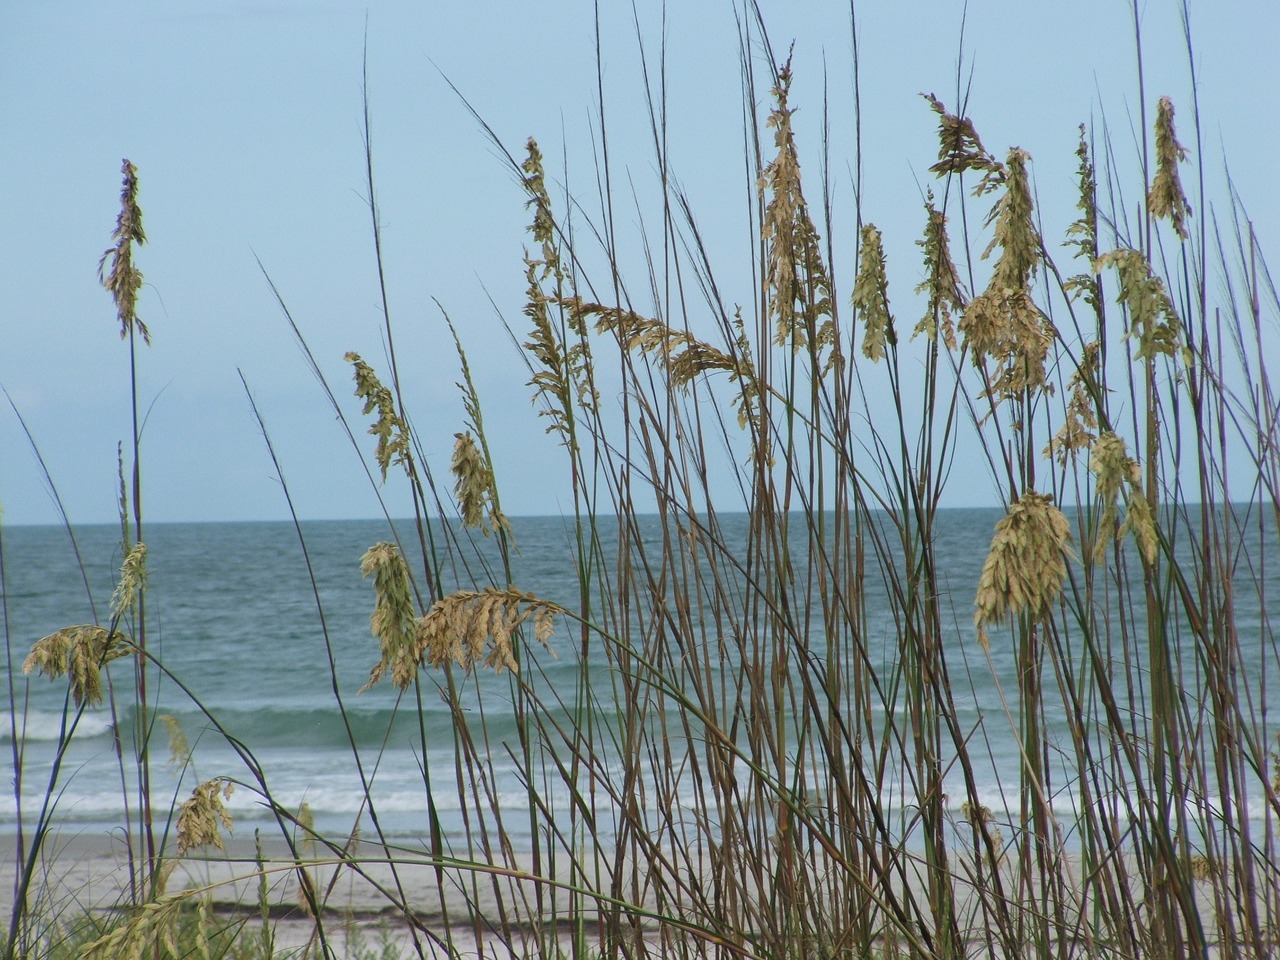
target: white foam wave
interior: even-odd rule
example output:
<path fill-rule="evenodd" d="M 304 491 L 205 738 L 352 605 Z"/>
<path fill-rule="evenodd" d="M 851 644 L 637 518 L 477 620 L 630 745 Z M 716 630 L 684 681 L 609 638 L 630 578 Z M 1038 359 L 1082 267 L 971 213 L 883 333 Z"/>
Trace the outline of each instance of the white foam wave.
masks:
<path fill-rule="evenodd" d="M 30 710 L 23 716 L 18 717 L 18 739 L 24 742 L 55 742 L 60 738 L 64 724 L 64 714 L 57 712 Z M 81 740 L 110 734 L 112 727 L 110 714 L 86 711 L 81 717 L 74 736 Z M 13 730 L 7 722 L 0 729 L 0 742 L 12 742 Z M 67 716 L 65 721 L 68 725 L 73 717 Z"/>

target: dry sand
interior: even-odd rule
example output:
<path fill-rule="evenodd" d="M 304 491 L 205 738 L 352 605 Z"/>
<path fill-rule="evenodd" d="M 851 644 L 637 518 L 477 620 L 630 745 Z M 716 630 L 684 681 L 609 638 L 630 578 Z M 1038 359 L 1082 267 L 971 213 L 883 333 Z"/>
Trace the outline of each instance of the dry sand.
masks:
<path fill-rule="evenodd" d="M 308 874 L 322 904 L 321 925 L 340 957 L 361 944 L 366 951 L 391 941 L 407 956 L 416 955 L 415 937 L 429 956 L 448 956 L 443 942 L 452 937 L 455 950 L 465 955 L 478 953 L 477 938 L 484 938 L 487 956 L 521 955 L 520 945 L 551 936 L 568 943 L 572 931 L 562 923 L 570 905 L 570 893 L 554 884 L 537 884 L 525 871 L 443 870 L 422 861 L 428 853 L 408 840 L 397 852 L 394 870 L 379 847 L 365 843 L 358 846 L 353 859 L 358 867 L 335 865 L 322 850 L 307 852 Z M 208 898 L 220 923 L 244 923 L 256 932 L 260 924 L 260 880 L 265 876 L 271 924 L 277 946 L 301 948 L 313 939 L 317 925 L 301 905 L 299 874 L 286 846 L 280 841 L 265 844 L 264 869 L 259 870 L 252 839 L 229 838 L 226 848 L 176 859 L 166 884 L 167 894 L 190 893 Z M 113 911 L 126 902 L 131 874 L 121 841 L 108 835 L 83 834 L 49 842 L 29 894 L 32 915 L 72 917 Z M 0 882 L 13 892 L 18 870 L 15 839 L 0 836 Z M 523 924 L 503 927 L 499 898 L 508 903 L 523 897 Z M 7 893 L 0 902 L 0 914 L 7 932 L 13 895 Z M 501 942 L 516 946 L 495 950 Z"/>
<path fill-rule="evenodd" d="M 365 843 L 355 851 L 354 866 L 326 862 L 323 852 L 303 854 L 315 863 L 307 869 L 322 902 L 321 923 L 338 956 L 350 956 L 356 947 L 362 947 L 362 956 L 374 956 L 384 943 L 394 944 L 405 957 L 416 955 L 415 939 L 426 956 L 448 956 L 444 941 L 452 938 L 455 955 L 477 955 L 482 940 L 486 957 L 536 956 L 538 940 L 554 937 L 568 949 L 572 932 L 561 924 L 572 903 L 564 885 L 535 882 L 525 863 L 523 871 L 450 868 L 442 872 L 426 861 L 428 851 L 410 841 L 395 852 L 395 870 L 378 847 Z M 209 898 L 221 923 L 249 925 L 253 937 L 261 922 L 259 906 L 260 877 L 267 879 L 270 919 L 277 947 L 301 949 L 312 940 L 317 925 L 300 905 L 298 872 L 285 845 L 279 841 L 266 845 L 265 870 L 259 871 L 252 839 L 238 837 L 228 840 L 226 850 L 177 860 L 165 888 L 170 895 L 186 891 Z M 85 834 L 53 840 L 43 856 L 29 898 L 33 916 L 77 916 L 116 909 L 128 899 L 129 867 L 121 842 L 107 834 Z M 0 882 L 12 892 L 17 872 L 14 837 L 0 837 Z M 519 903 L 523 925 L 503 927 L 501 904 Z M 968 916 L 976 895 L 960 886 L 959 914 Z M 6 894 L 0 902 L 0 915 L 7 930 L 12 899 Z M 925 897 L 920 876 L 908 880 L 909 895 Z M 1206 886 L 1198 890 L 1201 910 L 1213 910 Z M 652 939 L 658 928 L 648 924 L 638 934 Z M 567 885 L 566 870 L 554 874 Z"/>

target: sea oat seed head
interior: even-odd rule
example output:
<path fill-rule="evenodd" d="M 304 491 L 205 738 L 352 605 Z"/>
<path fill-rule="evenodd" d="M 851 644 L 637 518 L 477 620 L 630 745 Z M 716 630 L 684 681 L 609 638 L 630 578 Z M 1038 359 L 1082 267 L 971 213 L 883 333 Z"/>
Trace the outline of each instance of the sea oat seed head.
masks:
<path fill-rule="evenodd" d="M 975 605 L 975 624 L 978 628 L 980 640 L 985 644 L 985 627 L 1003 619 L 1006 615 L 1024 613 L 1036 620 L 1048 618 L 1059 596 L 1066 576 L 1065 558 L 1069 549 L 1070 531 L 1067 519 L 1053 503 L 1051 496 L 1028 491 L 1010 504 L 1008 512 L 998 523 L 981 575 Z"/>
<path fill-rule="evenodd" d="M 865 331 L 862 347 L 863 354 L 875 363 L 884 357 L 886 341 L 891 345 L 896 344 L 896 336 L 888 306 L 885 261 L 881 233 L 873 224 L 867 224 L 861 231 L 861 254 L 851 302 L 864 321 Z"/>
<path fill-rule="evenodd" d="M 818 234 L 808 213 L 802 189 L 800 164 L 791 120 L 794 111 L 788 104 L 791 71 L 789 60 L 779 71 L 773 91 L 776 104 L 766 124 L 775 131 L 776 156 L 757 176 L 757 189 L 761 199 L 768 198 L 761 226 L 762 238 L 768 250 L 765 281 L 770 311 L 776 321 L 775 343 L 780 346 L 790 343 L 797 352 L 809 346 L 832 349 L 837 347 L 829 273 L 821 253 Z M 838 361 L 838 354 L 831 355 L 823 365 L 824 371 Z"/>
<path fill-rule="evenodd" d="M 160 956 L 172 958 L 190 956 L 193 949 L 203 957 L 209 955 L 205 901 L 189 890 L 172 896 L 165 896 L 134 908 L 118 923 L 110 925 L 108 932 L 80 947 L 74 955 L 80 960 L 151 960 Z M 177 933 L 178 925 L 192 898 L 196 900 L 197 920 L 194 933 L 195 943 L 179 951 Z"/>
<path fill-rule="evenodd" d="M 1127 446 L 1124 440 L 1111 431 L 1099 436 L 1091 445 L 1089 457 L 1089 468 L 1096 478 L 1095 491 L 1104 508 L 1099 521 L 1099 529 L 1108 533 L 1114 528 L 1116 513 L 1116 499 L 1123 483 L 1132 477 L 1138 466 L 1128 455 Z M 1105 555 L 1106 546 L 1109 538 L 1099 535 L 1094 545 L 1093 558 L 1095 562 L 1101 562 Z"/>
<path fill-rule="evenodd" d="M 177 835 L 178 849 L 180 856 L 191 849 L 211 845 L 220 850 L 224 849 L 220 828 L 231 832 L 233 825 L 232 820 L 225 807 L 224 800 L 229 800 L 234 791 L 234 784 L 224 778 L 215 778 L 198 785 L 187 800 L 181 805 L 177 822 Z"/>
<path fill-rule="evenodd" d="M 1096 478 L 1096 491 L 1099 498 L 1113 506 L 1122 484 L 1126 481 L 1135 482 L 1140 478 L 1138 464 L 1128 455 L 1126 442 L 1112 431 L 1099 436 L 1093 444 L 1090 453 L 1089 468 Z"/>
<path fill-rule="evenodd" d="M 1150 505 L 1137 482 L 1131 484 L 1126 502 L 1127 507 L 1125 520 L 1116 536 L 1123 537 L 1126 532 L 1131 532 L 1141 555 L 1148 566 L 1154 565 L 1158 556 L 1159 542 L 1154 519 L 1151 512 Z"/>
<path fill-rule="evenodd" d="M 161 714 L 158 719 L 163 723 L 168 737 L 170 753 L 169 762 L 176 767 L 184 767 L 190 762 L 192 755 L 192 749 L 178 718 L 170 714 Z"/>
<path fill-rule="evenodd" d="M 673 328 L 659 320 L 642 316 L 632 311 L 583 301 L 579 298 L 568 298 L 561 302 L 574 314 L 586 318 L 595 317 L 596 333 L 613 333 L 622 349 L 659 357 L 673 387 L 684 388 L 699 375 L 716 370 L 728 371 L 733 381 L 743 373 L 742 361 L 693 336 L 690 332 Z"/>
<path fill-rule="evenodd" d="M 1071 298 L 1080 297 L 1091 307 L 1097 315 L 1101 315 L 1103 308 L 1101 286 L 1096 273 L 1092 271 L 1092 265 L 1098 255 L 1098 223 L 1096 174 L 1090 155 L 1085 126 L 1081 123 L 1079 144 L 1076 152 L 1079 159 L 1077 173 L 1079 184 L 1079 199 L 1076 206 L 1082 213 L 1067 229 L 1067 239 L 1063 245 L 1076 247 L 1075 257 L 1084 258 L 1091 268 L 1091 272 L 1078 274 L 1069 278 L 1064 282 L 1063 289 Z"/>
<path fill-rule="evenodd" d="M 983 394 L 996 402 L 1036 390 L 1053 393 L 1053 384 L 1046 379 L 1045 362 L 1057 332 L 1050 320 L 1036 305 L 1032 297 L 1032 284 L 1043 248 L 1033 220 L 1033 208 L 1026 165 L 1029 155 L 1016 147 L 1009 152 L 1002 183 L 1006 189 L 986 221 L 995 225 L 993 238 L 983 254 L 986 259 L 998 245 L 1002 249 L 986 290 L 969 304 L 959 325 L 974 364 L 989 378 Z M 987 368 L 988 359 L 997 366 L 993 372 Z"/>
<path fill-rule="evenodd" d="M 482 527 L 485 504 L 490 494 L 492 476 L 486 463 L 470 432 L 455 433 L 455 445 L 449 468 L 456 479 L 455 490 L 460 516 L 465 527 Z M 489 531 L 486 526 L 483 530 L 487 536 Z"/>
<path fill-rule="evenodd" d="M 411 467 L 408 430 L 398 414 L 392 393 L 379 380 L 374 370 L 356 352 L 346 352 L 344 360 L 354 367 L 355 395 L 365 401 L 362 413 L 366 415 L 376 411 L 378 416 L 367 432 L 378 439 L 375 456 L 381 470 L 382 479 L 385 483 L 390 464 L 404 465 L 407 470 Z"/>
<path fill-rule="evenodd" d="M 145 589 L 147 573 L 146 568 L 147 546 L 139 541 L 130 549 L 121 566 L 120 578 L 111 598 L 111 606 L 113 617 L 122 618 L 134 609 L 139 597 Z"/>
<path fill-rule="evenodd" d="M 524 176 L 523 184 L 530 198 L 526 205 L 534 208 L 534 217 L 530 230 L 541 249 L 542 260 L 535 263 L 543 269 L 543 277 L 559 272 L 560 262 L 556 242 L 556 228 L 549 194 L 546 187 L 541 153 L 536 140 L 529 137 L 526 146 L 526 157 L 521 166 Z"/>
<path fill-rule="evenodd" d="M 1171 99 L 1166 96 L 1158 100 L 1155 133 L 1157 170 L 1147 200 L 1148 210 L 1153 217 L 1170 219 L 1174 229 L 1181 238 L 1185 239 L 1189 236 L 1185 221 L 1192 213 L 1182 187 L 1177 165 L 1187 156 L 1187 150 L 1177 141 L 1174 123 L 1174 107 Z"/>
<path fill-rule="evenodd" d="M 975 368 L 983 369 L 987 360 L 993 361 L 996 366 L 983 393 L 997 401 L 1019 397 L 1027 390 L 1042 389 L 1049 394 L 1053 392 L 1053 384 L 1047 381 L 1045 364 L 1057 330 L 1037 306 L 1026 289 L 996 291 L 990 288 L 970 302 L 959 324 Z"/>
<path fill-rule="evenodd" d="M 965 307 L 964 296 L 961 291 L 958 274 L 950 253 L 945 216 L 934 207 L 931 190 L 925 204 L 928 217 L 924 239 L 915 242 L 923 248 L 926 268 L 928 272 L 927 279 L 915 287 L 914 293 L 928 293 L 928 302 L 925 314 L 913 331 L 912 338 L 923 333 L 932 341 L 936 340 L 940 331 L 946 348 L 955 351 L 957 347 L 952 310 L 963 311 Z"/>
<path fill-rule="evenodd" d="M 77 705 L 95 706 L 101 703 L 103 696 L 101 673 L 102 667 L 108 662 L 126 655 L 130 652 L 126 638 L 119 632 L 109 634 L 105 628 L 95 625 L 78 625 L 65 628 L 41 639 L 33 645 L 23 665 L 24 675 L 37 670 L 52 679 L 68 675 L 74 700 Z"/>
<path fill-rule="evenodd" d="M 1074 456 L 1079 450 L 1087 448 L 1093 443 L 1098 424 L 1093 399 L 1087 385 L 1092 385 L 1096 391 L 1100 364 L 1100 345 L 1097 340 L 1085 345 L 1080 363 L 1067 382 L 1071 392 L 1067 405 L 1063 425 L 1045 447 L 1043 452 L 1046 457 L 1055 457 L 1064 468 L 1068 458 Z"/>
<path fill-rule="evenodd" d="M 150 344 L 149 330 L 136 314 L 137 297 L 143 281 L 143 274 L 133 263 L 133 244 L 142 245 L 147 241 L 142 224 L 142 212 L 137 202 L 138 185 L 137 168 L 126 158 L 122 163 L 123 182 L 121 192 L 121 209 L 111 238 L 117 242 L 105 251 L 99 261 L 99 280 L 111 295 L 116 305 L 122 340 L 136 327 L 146 345 Z"/>
<path fill-rule="evenodd" d="M 968 170 L 979 170 L 988 173 L 999 169 L 1000 165 L 984 148 L 971 120 L 955 116 L 948 112 L 944 104 L 934 94 L 921 94 L 939 117 L 939 161 L 929 168 L 938 176 L 963 173 Z"/>
<path fill-rule="evenodd" d="M 1153 359 L 1156 355 L 1177 356 L 1183 346 L 1182 326 L 1161 278 L 1155 275 L 1145 255 L 1139 249 L 1121 248 L 1102 255 L 1094 261 L 1095 272 L 1100 272 L 1107 266 L 1113 267 L 1119 279 L 1119 292 L 1116 299 L 1129 311 L 1129 328 L 1124 335 L 1124 340 L 1137 339 L 1138 345 L 1134 353 L 1135 360 Z"/>
<path fill-rule="evenodd" d="M 437 667 L 451 660 L 468 671 L 481 662 L 501 673 L 505 668 L 517 673 L 519 668 L 513 639 L 522 625 L 532 619 L 535 640 L 546 647 L 554 630 L 554 616 L 564 610 L 558 605 L 511 587 L 502 590 L 487 587 L 480 591 L 458 591 L 439 599 L 417 625 L 416 647 L 427 661 Z"/>
<path fill-rule="evenodd" d="M 1041 241 L 1033 219 L 1034 210 L 1027 169 L 1030 156 L 1026 151 L 1015 147 L 1010 150 L 1006 162 L 1005 191 L 987 219 L 995 224 L 993 237 L 983 254 L 985 260 L 996 247 L 1001 248 L 1001 254 L 995 265 L 989 288 L 995 290 L 1028 290 L 1037 270 L 1041 254 Z"/>
<path fill-rule="evenodd" d="M 362 558 L 361 570 L 364 577 L 373 576 L 375 595 L 374 611 L 370 620 L 371 632 L 379 641 L 381 657 L 361 692 L 376 684 L 390 667 L 393 682 L 402 691 L 411 684 L 421 663 L 420 654 L 414 646 L 415 614 L 411 593 L 408 567 L 396 544 L 380 541 L 368 549 Z"/>
<path fill-rule="evenodd" d="M 542 260 L 525 254 L 526 282 L 526 304 L 523 311 L 534 327 L 523 347 L 534 357 L 536 369 L 528 385 L 534 388 L 533 402 L 545 401 L 538 415 L 550 418 L 547 433 L 559 433 L 565 446 L 575 446 L 573 409 L 575 401 L 588 410 L 595 410 L 598 402 L 591 378 L 591 354 L 582 317 L 569 310 L 562 315 L 565 321 L 562 328 L 553 322 L 549 306 L 565 304 L 564 289 L 566 282 L 572 289 L 572 279 L 564 277 L 557 242 L 558 233 L 544 179 L 541 156 L 535 140 L 529 139 L 528 155 L 522 167 L 525 174 L 524 185 L 530 197 L 528 204 L 536 209 L 529 230 L 540 245 Z M 564 327 L 572 335 L 572 339 L 560 336 Z M 553 288 L 549 295 L 543 288 L 544 280 Z"/>
<path fill-rule="evenodd" d="M 1107 533 L 1116 527 L 1117 504 L 1122 488 L 1128 487 L 1125 497 L 1126 511 L 1124 522 L 1115 529 L 1114 540 L 1122 540 L 1127 533 L 1131 533 L 1144 561 L 1149 565 L 1155 562 L 1158 550 L 1158 538 L 1150 508 L 1141 488 L 1142 472 L 1138 462 L 1129 456 L 1125 442 L 1113 433 L 1103 433 L 1094 443 L 1090 452 L 1090 469 L 1096 477 L 1096 493 L 1104 508 L 1099 523 L 1099 530 Z M 1094 560 L 1100 562 L 1104 555 L 1107 540 L 1099 534 L 1094 550 Z"/>

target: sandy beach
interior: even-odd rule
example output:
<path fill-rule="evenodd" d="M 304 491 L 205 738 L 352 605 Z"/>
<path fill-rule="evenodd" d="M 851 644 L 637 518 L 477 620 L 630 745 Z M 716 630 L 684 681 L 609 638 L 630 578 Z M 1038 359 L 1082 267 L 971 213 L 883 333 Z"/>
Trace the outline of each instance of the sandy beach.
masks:
<path fill-rule="evenodd" d="M 321 906 L 318 925 L 302 902 L 300 873 L 285 844 L 278 839 L 264 844 L 264 859 L 260 870 L 253 839 L 239 836 L 226 839 L 226 848 L 175 858 L 166 883 L 166 896 L 205 899 L 217 925 L 244 928 L 245 935 L 257 939 L 262 926 L 261 889 L 265 878 L 268 921 L 278 956 L 321 956 L 313 950 L 319 926 L 337 956 L 382 957 L 385 945 L 396 948 L 401 956 L 462 956 L 519 957 L 538 953 L 538 944 L 553 938 L 568 952 L 573 940 L 571 878 L 569 868 L 543 871 L 556 881 L 538 880 L 528 863 L 516 869 L 461 862 L 439 869 L 420 842 L 407 841 L 393 850 L 395 865 L 376 844 L 359 843 L 344 863 L 322 851 L 304 851 L 308 879 Z M 109 835 L 84 833 L 52 841 L 44 852 L 29 895 L 30 913 L 38 917 L 78 917 L 110 914 L 126 904 L 131 872 L 120 841 Z M 981 894 L 956 878 L 957 914 L 970 944 L 982 941 Z M 0 837 L 0 876 L 7 891 L 14 891 L 17 874 L 15 837 Z M 923 877 L 911 865 L 902 886 L 892 881 L 899 895 L 928 902 Z M 642 918 L 631 930 L 657 947 L 658 921 Z M 594 908 L 580 901 L 578 905 L 588 943 L 595 943 Z M 1201 910 L 1212 909 L 1210 888 L 1200 883 L 1196 892 Z M 665 933 L 678 938 L 699 936 L 674 924 Z M 651 887 L 641 897 L 641 911 L 655 909 Z M 12 900 L 7 894 L 0 909 L 7 930 Z M 602 875 L 597 889 L 608 889 Z M 1068 868 L 1078 876 L 1078 861 Z M 606 870 L 603 859 L 594 868 Z"/>
<path fill-rule="evenodd" d="M 464 955 L 478 953 L 478 939 L 483 939 L 491 956 L 496 942 L 523 941 L 543 935 L 570 936 L 563 920 L 571 904 L 568 893 L 552 884 L 539 884 L 521 870 L 441 870 L 420 860 L 428 854 L 407 844 L 397 850 L 394 869 L 378 846 L 361 842 L 345 866 L 321 850 L 306 852 L 307 874 L 321 906 L 319 923 L 340 957 L 353 945 L 395 944 L 408 954 L 416 937 L 428 956 L 448 955 L 447 942 Z M 228 838 L 225 850 L 212 849 L 174 859 L 165 886 L 166 895 L 206 898 L 220 923 L 261 925 L 260 889 L 265 878 L 270 921 L 277 948 L 301 948 L 314 939 L 317 926 L 303 902 L 300 874 L 283 841 L 264 842 L 264 860 L 260 870 L 252 838 Z M 126 903 L 131 874 L 121 841 L 107 835 L 83 834 L 51 840 L 42 855 L 28 898 L 33 915 L 67 917 L 111 913 Z M 0 910 L 7 930 L 18 871 L 15 837 L 0 837 L 0 880 L 7 892 Z M 508 922 L 504 932 L 500 898 L 509 903 L 517 899 L 526 904 L 524 924 Z"/>

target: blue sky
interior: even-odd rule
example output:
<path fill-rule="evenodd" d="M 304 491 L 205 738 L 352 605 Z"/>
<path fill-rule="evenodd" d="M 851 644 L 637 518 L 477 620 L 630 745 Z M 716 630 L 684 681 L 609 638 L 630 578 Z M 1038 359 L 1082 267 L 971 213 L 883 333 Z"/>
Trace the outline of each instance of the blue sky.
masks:
<path fill-rule="evenodd" d="M 528 376 L 494 309 L 520 329 L 526 213 L 522 191 L 446 80 L 459 88 L 512 152 L 537 135 L 556 180 L 565 177 L 591 213 L 599 126 L 592 5 L 581 2 L 134 2 L 6 4 L 0 12 L 0 153 L 8 184 L 0 242 L 4 287 L 0 381 L 32 431 L 73 522 L 113 521 L 116 508 L 116 444 L 128 437 L 128 355 L 95 269 L 117 215 L 121 157 L 138 164 L 149 243 L 137 258 L 147 281 L 139 309 L 155 340 L 140 356 L 139 389 L 148 414 L 144 438 L 145 508 L 151 520 L 272 519 L 288 514 L 236 369 L 243 373 L 265 417 L 300 514 L 318 519 L 377 515 L 362 467 L 334 422 L 257 265 L 269 272 L 354 421 L 361 419 L 342 355 L 350 349 L 385 367 L 364 174 L 361 71 L 366 42 L 377 196 L 384 228 L 389 294 L 408 402 L 425 449 L 442 474 L 462 418 L 455 358 L 434 297 L 457 323 L 480 389 L 509 514 L 561 512 L 563 464 L 529 403 Z M 1138 101 L 1131 7 L 1119 2 L 1037 3 L 971 0 L 964 30 L 964 71 L 973 78 L 969 113 L 993 153 L 1017 144 L 1031 152 L 1047 232 L 1057 237 L 1073 217 L 1076 124 L 1108 121 L 1119 166 L 1134 170 Z M 954 106 L 963 4 L 949 0 L 858 3 L 866 216 L 883 230 L 900 313 L 916 315 L 907 293 L 918 282 L 922 192 L 936 151 L 934 118 L 917 94 L 932 91 Z M 727 0 L 670 5 L 665 26 L 673 165 L 713 249 L 729 302 L 751 302 L 740 79 L 734 5 Z M 1224 157 L 1266 250 L 1280 245 L 1280 205 L 1274 187 L 1280 10 L 1271 1 L 1189 2 L 1205 136 L 1202 161 L 1210 192 L 1225 213 Z M 853 156 L 849 13 L 846 4 L 763 2 L 764 18 L 779 53 L 794 41 L 794 103 L 811 190 L 816 190 L 824 69 L 830 99 L 835 202 L 846 225 L 853 205 L 847 164 Z M 617 180 L 618 223 L 642 290 L 638 231 L 655 183 L 631 4 L 602 3 L 605 118 Z M 1191 88 L 1178 5 L 1168 0 L 1141 3 L 1148 112 L 1161 94 L 1174 97 L 1184 142 L 1191 142 Z M 54 522 L 57 516 L 27 440 L 7 404 L 0 408 L 0 503 L 8 523 Z M 661 5 L 637 0 L 637 19 L 652 62 L 661 41 Z M 852 227 L 835 270 L 851 288 Z M 404 492 L 388 483 L 393 511 L 408 512 Z"/>

